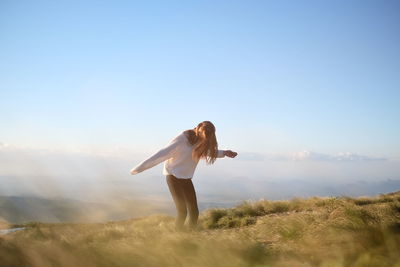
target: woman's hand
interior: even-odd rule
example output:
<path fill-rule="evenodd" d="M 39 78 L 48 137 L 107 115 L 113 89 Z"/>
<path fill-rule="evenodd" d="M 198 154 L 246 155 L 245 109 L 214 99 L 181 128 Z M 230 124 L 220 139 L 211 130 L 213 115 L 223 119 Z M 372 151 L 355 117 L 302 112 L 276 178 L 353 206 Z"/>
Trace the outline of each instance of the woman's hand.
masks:
<path fill-rule="evenodd" d="M 235 152 L 230 150 L 225 150 L 224 153 L 224 155 L 229 157 L 232 158 L 236 157 L 238 153 Z"/>
<path fill-rule="evenodd" d="M 139 173 L 140 172 L 135 169 L 132 169 L 130 172 L 131 175 L 135 175 Z"/>

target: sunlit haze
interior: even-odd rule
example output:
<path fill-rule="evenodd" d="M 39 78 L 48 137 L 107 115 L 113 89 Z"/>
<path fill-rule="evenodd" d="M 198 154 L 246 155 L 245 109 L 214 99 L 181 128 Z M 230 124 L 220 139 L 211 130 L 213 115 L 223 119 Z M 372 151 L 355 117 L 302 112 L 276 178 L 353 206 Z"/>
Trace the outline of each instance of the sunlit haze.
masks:
<path fill-rule="evenodd" d="M 9 196 L 62 197 L 87 201 L 98 201 L 117 198 L 161 201 L 160 210 L 173 208 L 161 164 L 135 176 L 128 174 L 131 168 L 166 145 L 183 130 L 194 128 L 200 121 L 209 120 L 215 124 L 219 148 L 237 151 L 238 157 L 219 159 L 214 165 L 198 164 L 194 179 L 201 208 L 232 203 L 247 199 L 286 199 L 298 196 L 371 195 L 398 190 L 400 186 L 400 30 L 400 3 L 395 1 L 201 1 L 196 3 L 179 1 L 0 1 L 0 195 Z"/>

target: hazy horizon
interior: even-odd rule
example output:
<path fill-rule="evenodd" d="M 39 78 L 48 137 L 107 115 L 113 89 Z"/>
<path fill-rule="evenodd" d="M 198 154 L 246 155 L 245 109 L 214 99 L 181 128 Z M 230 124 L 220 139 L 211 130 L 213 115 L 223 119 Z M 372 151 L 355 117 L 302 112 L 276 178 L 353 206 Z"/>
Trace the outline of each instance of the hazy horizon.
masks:
<path fill-rule="evenodd" d="M 398 159 L 374 158 L 362 155 L 343 153 L 332 155 L 306 151 L 292 153 L 266 154 L 243 152 L 234 159 L 225 158 L 219 159 L 212 165 L 206 165 L 204 161 L 200 161 L 193 179 L 200 201 L 210 201 L 219 202 L 262 198 L 279 199 L 317 195 L 321 196 L 348 195 L 354 196 L 369 195 L 388 192 L 387 184 L 394 181 L 394 187 L 399 180 L 400 166 Z M 162 163 L 153 168 L 134 176 L 129 175 L 130 168 L 149 155 L 144 154 L 89 153 L 85 152 L 20 148 L 2 145 L 0 149 L 0 179 L 2 184 L 0 195 L 30 195 L 48 197 L 65 197 L 89 200 L 118 198 L 149 199 L 166 199 L 170 198 L 162 170 Z M 393 192 L 399 188 L 393 187 Z M 352 184 L 354 188 L 347 187 Z"/>

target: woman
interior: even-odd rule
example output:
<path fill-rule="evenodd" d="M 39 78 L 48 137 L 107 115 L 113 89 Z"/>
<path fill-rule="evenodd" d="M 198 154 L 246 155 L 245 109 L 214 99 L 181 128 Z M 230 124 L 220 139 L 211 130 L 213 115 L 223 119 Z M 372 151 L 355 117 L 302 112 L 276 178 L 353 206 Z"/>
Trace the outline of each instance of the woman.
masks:
<path fill-rule="evenodd" d="M 169 145 L 157 152 L 147 159 L 143 161 L 131 170 L 130 174 L 135 175 L 160 163 L 166 160 L 163 170 L 163 174 L 166 175 L 167 184 L 172 195 L 177 211 L 177 217 L 175 222 L 175 226 L 178 230 L 183 229 L 184 224 L 188 210 L 189 214 L 189 226 L 192 230 L 196 228 L 199 213 L 198 208 L 195 190 L 191 179 L 192 179 L 195 169 L 200 159 L 205 159 L 207 164 L 213 164 L 217 158 L 222 158 L 226 156 L 233 158 L 238 154 L 230 150 L 218 150 L 218 146 L 215 133 L 215 126 L 209 121 L 203 121 L 197 125 L 194 129 L 187 130 L 182 132 L 171 141 Z"/>

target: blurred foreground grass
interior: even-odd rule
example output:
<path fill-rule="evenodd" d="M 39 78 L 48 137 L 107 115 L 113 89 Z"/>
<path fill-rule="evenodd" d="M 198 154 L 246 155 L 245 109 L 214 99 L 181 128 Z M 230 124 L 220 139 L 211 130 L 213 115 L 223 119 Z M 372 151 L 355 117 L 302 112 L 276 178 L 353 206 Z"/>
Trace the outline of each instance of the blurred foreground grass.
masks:
<path fill-rule="evenodd" d="M 156 215 L 133 220 L 104 223 L 77 224 L 67 223 L 32 223 L 13 226 L 18 227 L 24 226 L 28 229 L 0 237 L 0 266 L 38 266 L 74 266 L 79 267 L 104 266 L 258 266 L 400 266 L 400 191 L 372 198 L 323 198 L 293 199 L 289 201 L 267 201 L 245 202 L 231 209 L 213 209 L 203 212 L 200 217 L 200 230 L 195 232 L 177 232 L 173 230 L 174 218 L 168 216 Z"/>

